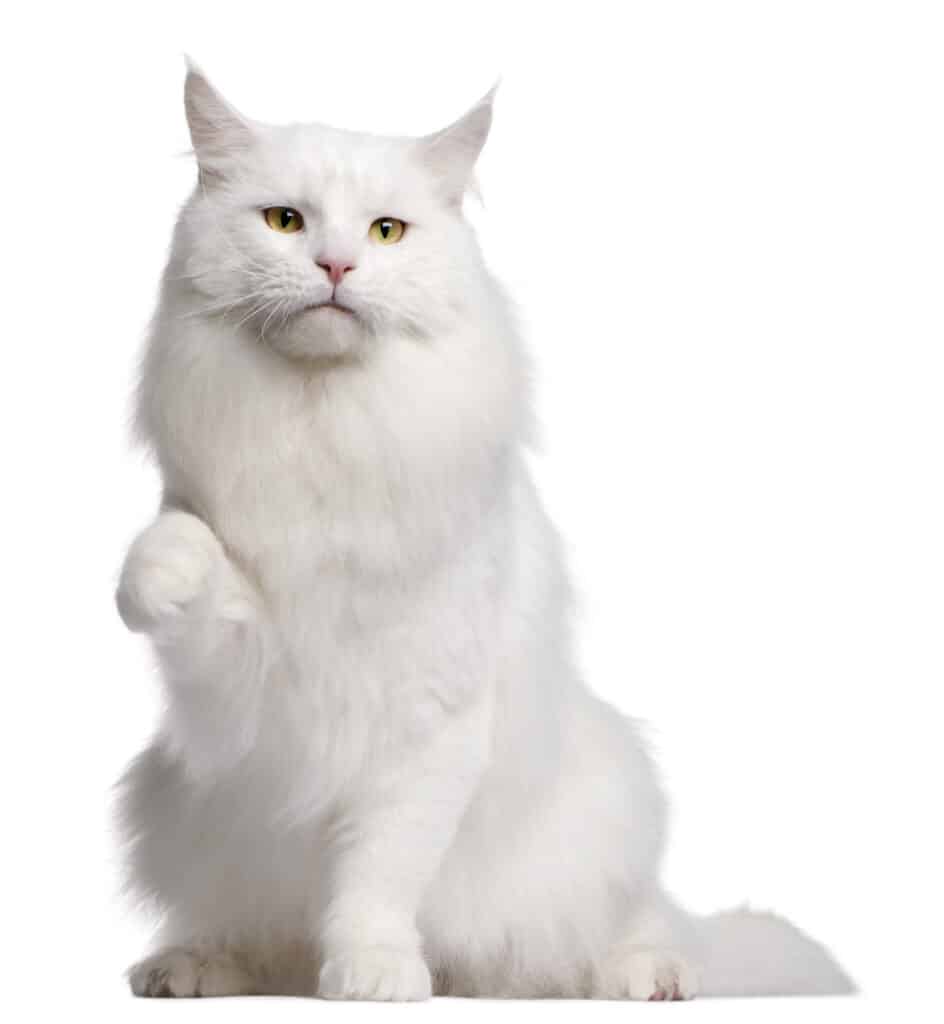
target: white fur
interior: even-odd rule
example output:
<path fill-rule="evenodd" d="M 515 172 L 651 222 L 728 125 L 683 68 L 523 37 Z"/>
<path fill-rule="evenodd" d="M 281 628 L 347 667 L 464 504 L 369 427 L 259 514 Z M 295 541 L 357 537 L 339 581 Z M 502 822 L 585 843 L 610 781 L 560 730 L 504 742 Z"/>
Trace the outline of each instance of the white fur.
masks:
<path fill-rule="evenodd" d="M 634 725 L 585 689 L 573 668 L 569 594 L 558 542 L 526 472 L 527 378 L 509 305 L 484 266 L 460 205 L 491 118 L 490 96 L 449 129 L 425 140 L 375 138 L 314 126 L 265 127 L 241 117 L 192 69 L 187 104 L 201 184 L 181 214 L 145 359 L 138 400 L 138 429 L 160 463 L 165 507 L 128 552 L 118 603 L 127 625 L 152 636 L 166 683 L 167 711 L 161 730 L 122 782 L 122 815 L 129 840 L 130 881 L 163 915 L 159 952 L 131 970 L 132 989 L 143 996 L 295 992 L 334 998 L 421 999 L 435 992 L 469 995 L 672 999 L 707 993 L 839 992 L 850 984 L 826 953 L 781 921 L 738 914 L 700 922 L 675 907 L 658 886 L 666 808 L 651 762 Z M 355 313 L 305 309 L 331 295 L 320 261 L 338 258 L 354 264 L 336 293 Z M 306 230 L 287 236 L 266 227 L 260 208 L 288 204 L 304 213 Z M 409 223 L 401 243 L 381 247 L 366 230 L 381 215 Z"/>

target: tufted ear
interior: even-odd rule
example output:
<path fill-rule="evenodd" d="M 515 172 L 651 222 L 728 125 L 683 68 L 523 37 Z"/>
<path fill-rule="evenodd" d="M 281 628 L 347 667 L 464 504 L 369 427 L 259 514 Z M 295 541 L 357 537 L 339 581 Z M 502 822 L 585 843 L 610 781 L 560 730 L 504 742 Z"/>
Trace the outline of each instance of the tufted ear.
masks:
<path fill-rule="evenodd" d="M 254 133 L 251 122 L 228 103 L 193 62 L 188 57 L 185 87 L 185 109 L 192 142 L 202 176 L 213 178 L 225 177 L 227 169 L 252 144 Z"/>
<path fill-rule="evenodd" d="M 472 182 L 475 163 L 487 138 L 492 120 L 493 99 L 497 90 L 497 84 L 473 107 L 457 121 L 438 132 L 418 139 L 415 144 L 419 158 L 440 183 L 445 198 L 454 202 L 460 202 L 465 191 Z"/>

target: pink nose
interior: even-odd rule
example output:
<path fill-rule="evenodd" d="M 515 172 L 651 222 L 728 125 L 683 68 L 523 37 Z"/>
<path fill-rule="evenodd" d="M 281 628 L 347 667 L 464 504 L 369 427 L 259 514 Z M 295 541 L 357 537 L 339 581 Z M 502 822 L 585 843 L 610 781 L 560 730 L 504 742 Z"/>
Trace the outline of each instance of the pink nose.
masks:
<path fill-rule="evenodd" d="M 338 285 L 346 273 L 355 269 L 354 265 L 331 261 L 319 262 L 316 264 L 326 272 L 331 282 L 336 286 Z"/>

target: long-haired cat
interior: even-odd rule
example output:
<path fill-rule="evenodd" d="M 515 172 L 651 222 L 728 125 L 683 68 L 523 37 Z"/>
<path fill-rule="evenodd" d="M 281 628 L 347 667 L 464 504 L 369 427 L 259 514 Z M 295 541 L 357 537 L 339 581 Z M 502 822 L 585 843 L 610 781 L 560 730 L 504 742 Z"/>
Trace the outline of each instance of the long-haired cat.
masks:
<path fill-rule="evenodd" d="M 671 1000 L 705 994 L 830 993 L 849 991 L 849 981 L 824 950 L 780 918 L 737 911 L 701 920 L 682 911 L 659 886 L 666 809 L 656 774 L 634 724 L 585 689 L 572 658 L 569 591 L 559 545 L 526 469 L 528 379 L 509 303 L 485 266 L 461 205 L 491 121 L 491 95 L 450 127 L 424 138 L 378 137 L 312 125 L 270 126 L 242 117 L 191 67 L 186 80 L 186 110 L 199 169 L 198 185 L 180 216 L 144 361 L 137 401 L 137 430 L 160 464 L 164 505 L 128 552 L 117 594 L 125 624 L 150 636 L 161 667 L 168 707 L 159 732 L 122 781 L 121 816 L 128 837 L 130 882 L 163 916 L 159 945 L 129 976 L 135 994 L 157 996 L 305 993 L 340 999 L 421 1000 L 434 993 L 496 997 L 548 996 Z"/>

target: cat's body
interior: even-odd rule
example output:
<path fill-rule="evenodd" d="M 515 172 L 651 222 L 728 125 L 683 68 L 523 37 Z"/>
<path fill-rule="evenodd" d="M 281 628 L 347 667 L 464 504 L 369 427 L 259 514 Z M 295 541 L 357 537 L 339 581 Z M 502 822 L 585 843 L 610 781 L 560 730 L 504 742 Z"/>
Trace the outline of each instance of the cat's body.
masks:
<path fill-rule="evenodd" d="M 138 994 L 313 993 L 334 997 L 416 999 L 435 991 L 463 995 L 682 998 L 708 993 L 831 992 L 849 988 L 845 977 L 820 948 L 780 920 L 741 912 L 699 922 L 676 908 L 658 886 L 666 812 L 653 768 L 632 724 L 584 689 L 571 662 L 568 588 L 556 539 L 531 484 L 522 454 L 528 431 L 526 378 L 508 305 L 484 267 L 460 212 L 461 197 L 488 126 L 489 102 L 429 141 L 381 140 L 320 129 L 251 127 L 191 72 L 187 104 L 203 181 L 180 221 L 142 376 L 137 423 L 163 470 L 166 508 L 129 552 L 118 594 L 128 624 L 153 635 L 168 693 L 166 723 L 123 782 L 131 884 L 163 911 L 162 949 L 131 972 Z M 288 203 L 305 213 L 306 238 L 267 236 L 259 209 Z M 363 238 L 374 216 L 407 221 L 403 243 L 371 250 Z M 326 300 L 327 274 L 331 298 L 355 311 L 309 307 Z"/>

